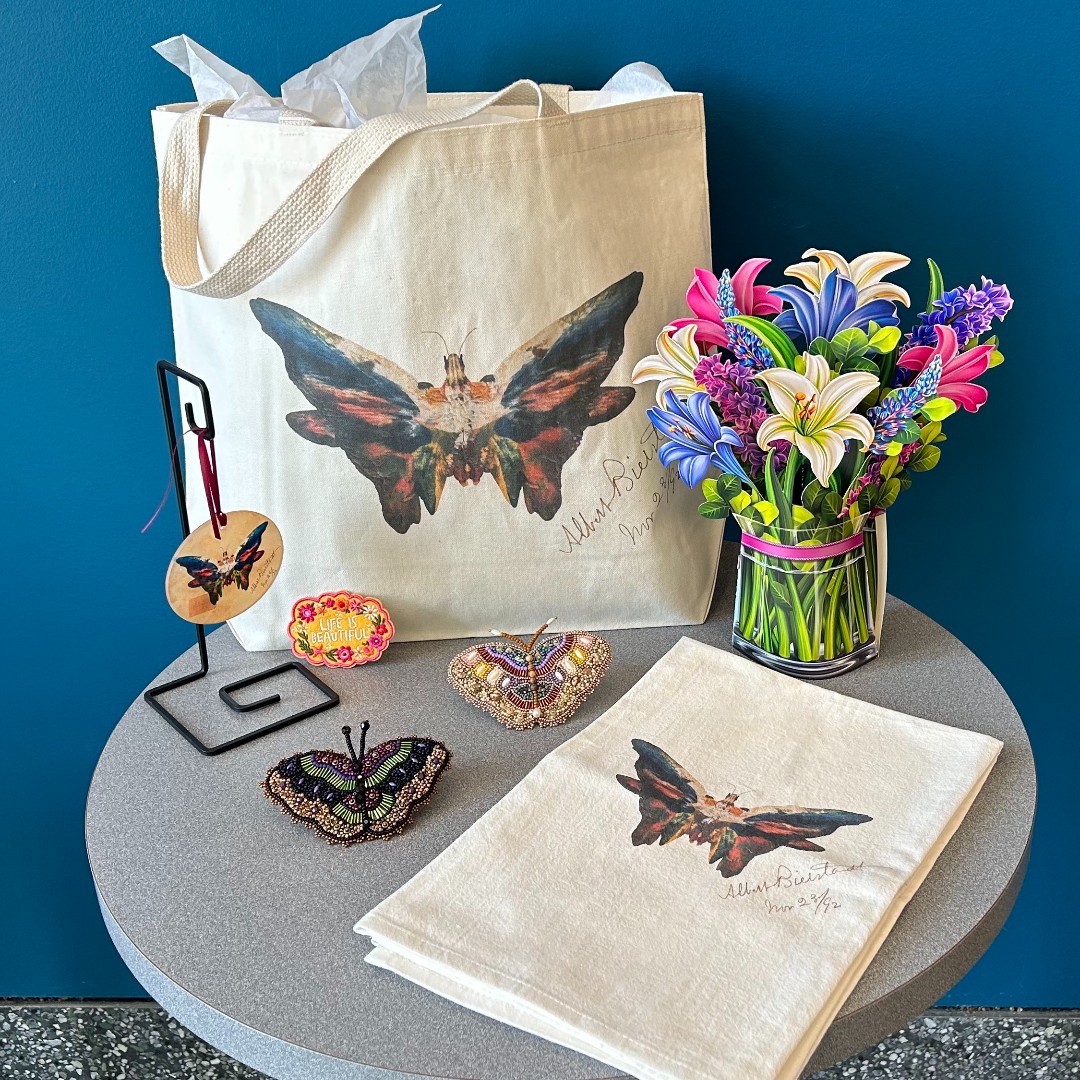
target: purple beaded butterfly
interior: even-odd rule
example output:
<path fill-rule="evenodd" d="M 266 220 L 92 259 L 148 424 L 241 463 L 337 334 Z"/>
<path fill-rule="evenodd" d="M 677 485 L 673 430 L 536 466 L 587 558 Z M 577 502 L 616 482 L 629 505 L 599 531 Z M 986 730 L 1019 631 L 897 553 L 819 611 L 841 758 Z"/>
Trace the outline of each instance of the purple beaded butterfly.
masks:
<path fill-rule="evenodd" d="M 428 798 L 451 755 L 444 745 L 432 739 L 413 737 L 388 740 L 365 752 L 368 721 L 362 722 L 359 754 L 354 749 L 349 725 L 342 728 L 349 755 L 327 750 L 314 750 L 287 757 L 271 768 L 261 785 L 265 796 L 295 821 L 314 830 L 329 843 L 346 846 L 374 839 L 389 839 L 406 827 L 413 809 Z"/>
<path fill-rule="evenodd" d="M 550 619 L 534 634 L 530 641 L 499 631 L 501 639 L 467 649 L 453 658 L 448 673 L 449 683 L 471 703 L 488 712 L 504 725 L 515 730 L 556 726 L 568 720 L 596 687 L 606 670 L 611 659 L 611 648 L 603 638 L 589 632 L 564 632 L 539 640 L 554 619 Z"/>

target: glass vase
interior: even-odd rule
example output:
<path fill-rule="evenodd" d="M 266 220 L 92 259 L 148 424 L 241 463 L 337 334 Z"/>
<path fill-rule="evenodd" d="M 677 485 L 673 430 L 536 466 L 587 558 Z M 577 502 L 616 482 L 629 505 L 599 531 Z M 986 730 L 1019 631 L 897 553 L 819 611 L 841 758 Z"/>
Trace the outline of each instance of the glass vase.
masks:
<path fill-rule="evenodd" d="M 876 656 L 875 605 L 871 598 L 865 533 L 866 519 L 813 530 L 785 529 L 736 515 L 743 532 L 740 551 L 732 642 L 736 650 L 769 667 L 800 678 L 825 679 L 850 671 Z"/>

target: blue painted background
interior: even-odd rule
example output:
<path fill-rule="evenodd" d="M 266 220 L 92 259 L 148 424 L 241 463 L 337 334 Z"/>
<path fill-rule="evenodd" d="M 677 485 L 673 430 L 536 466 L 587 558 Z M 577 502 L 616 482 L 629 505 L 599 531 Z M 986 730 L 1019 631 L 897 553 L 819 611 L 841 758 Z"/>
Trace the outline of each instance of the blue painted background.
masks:
<path fill-rule="evenodd" d="M 493 89 L 523 75 L 593 89 L 629 60 L 653 60 L 677 87 L 706 94 L 716 263 L 732 265 L 751 255 L 773 255 L 777 272 L 809 246 L 904 250 L 916 262 L 900 280 L 922 301 L 925 256 L 937 257 L 949 287 L 987 275 L 1009 283 L 1019 303 L 1003 328 L 1007 364 L 989 374 L 990 402 L 979 416 L 952 419 L 942 464 L 907 493 L 890 516 L 891 589 L 954 631 L 995 671 L 1027 722 L 1041 774 L 1040 813 L 1028 882 L 1005 932 L 948 1001 L 986 1005 L 1080 1006 L 1075 938 L 1067 919 L 1080 884 L 1072 841 L 1076 756 L 1075 580 L 1062 570 L 1077 553 L 1076 412 L 1077 81 L 1080 5 L 1071 0 L 1011 4 L 1009 0 L 758 2 L 595 0 L 591 3 L 450 0 L 424 29 L 432 89 Z M 298 0 L 49 2 L 24 0 L 3 15 L 5 120 L 0 159 L 0 308 L 6 648 L 0 726 L 7 765 L 0 788 L 0 996 L 122 996 L 142 993 L 112 949 L 96 912 L 81 834 L 84 796 L 97 754 L 127 703 L 190 639 L 161 599 L 161 574 L 176 537 L 173 516 L 140 535 L 167 482 L 152 361 L 172 354 L 167 294 L 158 258 L 155 179 L 148 111 L 157 103 L 189 99 L 187 80 L 149 50 L 151 42 L 184 31 L 270 87 L 349 40 L 407 12 L 401 1 L 316 5 Z M 50 626 L 41 643 L 22 651 L 20 635 L 37 623 Z M 1019 537 L 1041 531 L 1055 547 L 1020 549 Z"/>

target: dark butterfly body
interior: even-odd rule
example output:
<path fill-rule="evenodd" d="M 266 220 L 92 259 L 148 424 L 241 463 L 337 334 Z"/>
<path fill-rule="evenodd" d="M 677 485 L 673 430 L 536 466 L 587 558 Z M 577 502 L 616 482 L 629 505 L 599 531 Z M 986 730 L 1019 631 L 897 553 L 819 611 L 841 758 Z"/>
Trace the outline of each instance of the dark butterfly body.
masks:
<path fill-rule="evenodd" d="M 244 591 L 249 589 L 251 569 L 264 553 L 259 547 L 268 523 L 264 521 L 252 531 L 240 547 L 231 563 L 223 565 L 195 556 L 183 556 L 176 558 L 175 562 L 184 568 L 191 577 L 188 588 L 201 588 L 206 591 L 212 604 L 216 605 L 223 595 L 225 587 L 234 584 Z"/>
<path fill-rule="evenodd" d="M 634 739 L 631 744 L 639 756 L 635 766 L 637 778 L 617 775 L 619 784 L 639 796 L 640 822 L 630 837 L 634 845 L 658 843 L 663 845 L 684 835 L 692 842 L 709 846 L 709 862 L 717 864 L 723 878 L 737 876 L 753 858 L 781 847 L 817 852 L 825 850 L 811 840 L 834 833 L 838 828 L 872 821 L 871 817 L 849 811 L 785 806 L 738 807 L 735 793 L 719 801 L 709 796 L 698 782 L 661 749 L 644 740 Z"/>
<path fill-rule="evenodd" d="M 448 765 L 450 754 L 443 744 L 428 738 L 409 737 L 382 742 L 357 758 L 349 755 L 327 750 L 314 750 L 288 757 L 271 768 L 262 783 L 264 794 L 292 819 L 313 829 L 329 842 L 346 846 L 369 840 L 389 838 L 404 829 L 414 808 L 429 797 L 442 770 Z"/>
<path fill-rule="evenodd" d="M 280 346 L 289 378 L 315 408 L 287 414 L 289 426 L 312 443 L 341 447 L 357 470 L 374 483 L 386 522 L 401 534 L 421 520 L 421 505 L 434 515 L 449 476 L 464 486 L 490 473 L 509 503 L 516 507 L 523 493 L 526 509 L 549 521 L 561 507 L 561 469 L 579 447 L 585 428 L 612 420 L 627 408 L 635 396 L 634 388 L 602 386 L 623 351 L 625 325 L 638 301 L 644 275 L 634 271 L 539 333 L 509 356 L 494 373 L 474 382 L 467 376 L 461 352 L 444 356 L 446 379 L 440 387 L 418 382 L 407 371 L 381 356 L 322 327 L 287 307 L 259 298 L 250 305 L 265 332 Z"/>
<path fill-rule="evenodd" d="M 607 642 L 595 634 L 584 632 L 569 632 L 551 635 L 540 641 L 546 623 L 529 642 L 510 635 L 466 650 L 454 657 L 448 672 L 449 682 L 470 702 L 487 711 L 507 727 L 520 730 L 540 726 L 555 726 L 569 719 L 602 678 L 610 662 L 611 650 Z"/>

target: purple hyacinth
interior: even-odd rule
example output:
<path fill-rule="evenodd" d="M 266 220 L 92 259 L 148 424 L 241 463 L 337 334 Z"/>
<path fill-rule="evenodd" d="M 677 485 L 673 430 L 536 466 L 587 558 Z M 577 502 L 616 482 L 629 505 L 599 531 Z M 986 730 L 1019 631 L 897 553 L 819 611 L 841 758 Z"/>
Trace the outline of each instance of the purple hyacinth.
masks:
<path fill-rule="evenodd" d="M 846 496 L 843 505 L 845 512 L 858 500 L 864 489 L 872 484 L 880 486 L 882 469 L 886 459 L 884 456 L 874 456 L 870 461 L 865 471 L 855 482 Z M 922 443 L 916 440 L 903 446 L 898 456 L 900 467 L 905 466 Z"/>
<path fill-rule="evenodd" d="M 758 446 L 756 440 L 758 429 L 769 414 L 766 400 L 751 368 L 741 363 L 724 359 L 722 354 L 704 357 L 694 369 L 694 379 L 706 389 L 719 410 L 723 422 L 734 429 L 742 439 L 743 447 L 735 450 L 736 456 L 745 461 L 753 473 L 761 475 L 768 452 Z M 772 444 L 776 449 L 774 461 L 778 467 L 786 462 L 790 444 L 782 440 Z"/>
<path fill-rule="evenodd" d="M 947 291 L 939 300 L 934 301 L 929 312 L 920 314 L 916 325 L 909 336 L 906 346 L 923 345 L 935 346 L 936 342 L 934 325 L 949 324 L 956 330 L 959 348 L 963 348 L 969 342 L 988 332 L 994 319 L 1003 319 L 1014 304 L 1007 286 L 983 277 L 981 288 L 972 285 Z"/>
<path fill-rule="evenodd" d="M 727 322 L 728 318 L 742 314 L 737 308 L 729 271 L 725 269 L 720 277 L 716 299 L 725 331 L 728 336 L 730 349 L 739 358 L 740 362 L 756 370 L 762 370 L 775 366 L 771 355 L 756 334 L 741 325 Z"/>
<path fill-rule="evenodd" d="M 909 386 L 892 391 L 876 406 L 867 411 L 867 418 L 873 426 L 875 434 L 870 450 L 871 455 L 884 455 L 888 446 L 909 420 L 913 419 L 919 409 L 935 396 L 942 375 L 942 363 L 940 355 L 935 355 Z"/>

